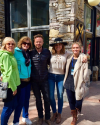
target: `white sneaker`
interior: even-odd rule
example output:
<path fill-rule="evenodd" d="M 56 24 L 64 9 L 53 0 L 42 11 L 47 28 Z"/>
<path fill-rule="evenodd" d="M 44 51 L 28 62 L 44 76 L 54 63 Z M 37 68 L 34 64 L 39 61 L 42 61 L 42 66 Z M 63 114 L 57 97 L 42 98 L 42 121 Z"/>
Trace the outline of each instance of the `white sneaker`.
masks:
<path fill-rule="evenodd" d="M 28 118 L 22 118 L 22 120 L 24 123 L 25 121 L 27 125 L 31 125 L 32 123 L 32 121 Z"/>
<path fill-rule="evenodd" d="M 19 125 L 19 122 L 15 123 L 12 124 L 14 125 Z"/>

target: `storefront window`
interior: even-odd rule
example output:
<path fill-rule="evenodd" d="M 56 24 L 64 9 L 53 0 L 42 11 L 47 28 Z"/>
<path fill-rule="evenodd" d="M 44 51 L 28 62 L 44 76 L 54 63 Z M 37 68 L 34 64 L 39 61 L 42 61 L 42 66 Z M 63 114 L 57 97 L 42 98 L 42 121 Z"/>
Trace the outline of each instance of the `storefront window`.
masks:
<path fill-rule="evenodd" d="M 86 31 L 92 32 L 91 31 L 91 8 L 90 8 L 86 6 Z"/>
<path fill-rule="evenodd" d="M 90 66 L 90 61 L 91 49 L 91 39 L 87 39 L 87 43 L 86 52 L 88 60 L 88 64 L 90 70 L 91 69 Z"/>
<path fill-rule="evenodd" d="M 15 0 L 11 2 L 11 28 L 18 28 L 27 27 L 27 0 Z"/>
<path fill-rule="evenodd" d="M 97 14 L 97 22 L 96 31 L 96 35 L 100 36 L 100 11 L 98 9 Z"/>
<path fill-rule="evenodd" d="M 18 33 L 17 31 L 16 33 L 12 33 L 12 37 L 14 38 L 17 43 L 22 36 L 27 36 L 27 32 L 20 32 Z"/>
<path fill-rule="evenodd" d="M 48 25 L 49 23 L 49 0 L 38 0 L 40 1 L 35 0 L 31 0 L 31 26 L 37 26 L 44 25 Z"/>
<path fill-rule="evenodd" d="M 91 40 L 87 40 L 87 52 L 86 50 L 88 60 L 90 60 L 91 47 Z"/>

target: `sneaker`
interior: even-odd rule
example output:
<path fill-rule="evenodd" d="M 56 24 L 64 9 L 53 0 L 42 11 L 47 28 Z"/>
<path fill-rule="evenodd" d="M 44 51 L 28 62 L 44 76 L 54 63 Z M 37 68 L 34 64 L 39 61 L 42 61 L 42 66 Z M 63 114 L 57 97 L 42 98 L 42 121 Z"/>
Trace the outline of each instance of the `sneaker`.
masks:
<path fill-rule="evenodd" d="M 51 125 L 51 121 L 49 120 L 45 120 L 45 122 L 49 125 Z"/>
<path fill-rule="evenodd" d="M 19 122 L 15 123 L 12 124 L 14 125 L 19 125 Z"/>
<path fill-rule="evenodd" d="M 32 121 L 28 118 L 22 118 L 22 121 L 26 123 L 28 125 L 32 125 Z"/>
<path fill-rule="evenodd" d="M 39 118 L 37 122 L 37 125 L 42 125 L 43 123 L 43 119 L 41 118 Z"/>

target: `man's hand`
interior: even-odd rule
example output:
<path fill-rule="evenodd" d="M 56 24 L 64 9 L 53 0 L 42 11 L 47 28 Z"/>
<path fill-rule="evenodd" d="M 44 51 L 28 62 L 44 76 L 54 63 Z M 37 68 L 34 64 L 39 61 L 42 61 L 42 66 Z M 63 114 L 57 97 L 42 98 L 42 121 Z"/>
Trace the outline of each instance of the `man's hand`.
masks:
<path fill-rule="evenodd" d="M 17 93 L 17 88 L 13 93 L 14 97 Z"/>
<path fill-rule="evenodd" d="M 83 58 L 82 62 L 85 63 L 87 63 L 87 56 L 86 54 Z"/>

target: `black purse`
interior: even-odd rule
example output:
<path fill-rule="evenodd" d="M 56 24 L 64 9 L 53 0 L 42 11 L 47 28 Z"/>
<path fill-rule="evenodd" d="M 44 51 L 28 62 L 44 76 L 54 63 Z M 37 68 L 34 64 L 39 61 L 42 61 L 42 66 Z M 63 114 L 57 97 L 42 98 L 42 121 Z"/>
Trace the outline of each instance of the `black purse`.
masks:
<path fill-rule="evenodd" d="M 8 98 L 7 97 L 8 83 L 6 82 L 1 82 L 0 80 L 0 98 L 4 99 Z"/>

